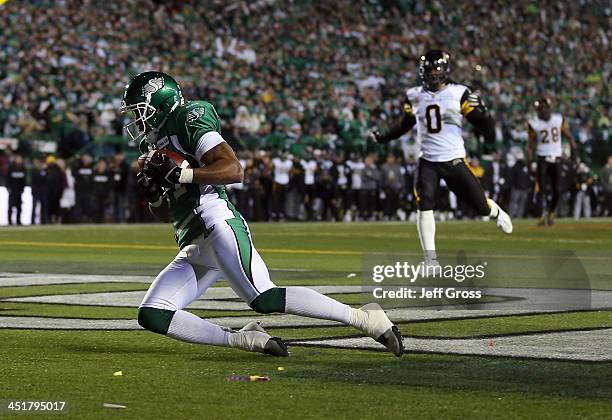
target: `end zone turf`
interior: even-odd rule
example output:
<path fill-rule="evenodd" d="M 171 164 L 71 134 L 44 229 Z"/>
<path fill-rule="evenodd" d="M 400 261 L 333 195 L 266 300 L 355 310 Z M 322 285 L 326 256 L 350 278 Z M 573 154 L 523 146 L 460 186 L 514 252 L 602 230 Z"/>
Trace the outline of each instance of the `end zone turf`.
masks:
<path fill-rule="evenodd" d="M 607 261 L 592 260 L 600 276 L 602 301 L 599 310 L 525 314 L 446 314 L 442 311 L 395 313 L 411 351 L 400 361 L 385 353 L 362 350 L 376 347 L 349 328 L 321 322 L 308 325 L 299 320 L 288 321 L 281 315 L 259 317 L 275 326 L 270 331 L 291 341 L 292 357 L 282 360 L 226 349 L 188 345 L 142 331 L 112 331 L 110 325 L 135 329 L 135 305 L 151 279 L 176 253 L 167 226 L 85 226 L 12 229 L 0 229 L 0 271 L 29 273 L 0 275 L 0 349 L 9 362 L 2 365 L 3 387 L 1 398 L 68 400 L 70 418 L 108 418 L 109 412 L 102 403 L 125 404 L 124 417 L 197 417 L 236 418 L 248 413 L 261 417 L 282 418 L 298 410 L 318 419 L 332 412 L 366 418 L 379 417 L 382 407 L 401 416 L 436 418 L 451 416 L 601 418 L 612 416 L 612 365 L 610 361 L 612 319 Z M 378 223 L 374 224 L 254 224 L 252 228 L 255 243 L 270 266 L 276 283 L 315 285 L 346 302 L 357 305 L 358 280 L 346 276 L 359 270 L 362 252 L 418 252 L 418 241 L 413 224 Z M 440 226 L 439 248 L 449 250 L 577 250 L 595 253 L 612 248 L 610 220 L 579 223 L 561 221 L 553 229 L 538 229 L 530 223 L 518 223 L 514 236 L 502 237 L 493 226 L 472 222 L 447 223 Z M 254 314 L 219 286 L 206 298 L 196 303 L 194 313 L 204 317 L 223 317 L 224 322 L 239 325 Z M 226 381 L 232 375 L 270 375 L 270 383 L 239 383 Z M 90 325 L 94 330 L 69 330 Z M 112 376 L 120 369 L 124 376 Z M 37 330 L 56 327 L 61 330 Z"/>

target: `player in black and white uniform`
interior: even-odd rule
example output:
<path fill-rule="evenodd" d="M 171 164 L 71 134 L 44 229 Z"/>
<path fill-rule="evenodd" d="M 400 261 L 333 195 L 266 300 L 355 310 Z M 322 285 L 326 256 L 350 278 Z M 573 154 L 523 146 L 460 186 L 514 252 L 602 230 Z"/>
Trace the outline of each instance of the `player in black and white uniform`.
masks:
<path fill-rule="evenodd" d="M 542 201 L 541 216 L 538 225 L 544 226 L 553 224 L 556 209 L 560 194 L 561 173 L 562 137 L 567 137 L 574 156 L 576 149 L 576 143 L 570 131 L 567 122 L 560 113 L 551 113 L 551 102 L 549 98 L 543 97 L 534 102 L 537 116 L 528 121 L 528 133 L 529 137 L 528 152 L 528 158 L 530 163 L 537 158 L 537 177 L 536 192 L 542 193 Z"/>
<path fill-rule="evenodd" d="M 494 124 L 481 99 L 464 85 L 453 83 L 449 80 L 450 66 L 450 57 L 448 53 L 438 50 L 433 50 L 420 57 L 418 69 L 423 85 L 407 90 L 403 105 L 403 115 L 398 124 L 383 132 L 373 131 L 372 136 L 376 142 L 383 143 L 398 138 L 416 125 L 421 148 L 416 179 L 414 185 L 414 192 L 418 205 L 417 226 L 426 265 L 438 266 L 435 248 L 435 221 L 433 212 L 435 193 L 442 178 L 451 191 L 460 199 L 465 201 L 482 216 L 491 216 L 504 233 L 511 234 L 513 227 L 510 218 L 493 200 L 487 199 L 482 187 L 467 165 L 462 130 L 463 119 L 466 119 L 484 133 L 485 142 L 491 145 L 494 141 Z"/>

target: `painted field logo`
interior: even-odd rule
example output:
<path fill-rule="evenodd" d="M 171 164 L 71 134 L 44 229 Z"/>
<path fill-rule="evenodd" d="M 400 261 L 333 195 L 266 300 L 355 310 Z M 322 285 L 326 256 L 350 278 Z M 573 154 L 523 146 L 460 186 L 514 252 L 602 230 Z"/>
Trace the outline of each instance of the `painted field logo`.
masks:
<path fill-rule="evenodd" d="M 0 288 L 18 287 L 26 292 L 29 286 L 47 285 L 50 289 L 57 287 L 56 292 L 43 295 L 27 292 L 20 296 L 0 298 L 0 305 L 10 305 L 0 315 L 0 329 L 87 330 L 141 330 L 135 318 L 119 318 L 100 319 L 87 317 L 88 307 L 104 307 L 111 311 L 123 308 L 137 308 L 144 296 L 151 277 L 142 276 L 43 274 L 24 274 L 0 273 Z M 461 337 L 405 337 L 404 345 L 409 352 L 570 360 L 609 362 L 612 356 L 609 351 L 612 335 L 612 327 L 584 327 L 579 330 L 574 328 L 520 333 L 513 331 L 509 333 L 497 332 L 486 336 L 468 335 Z M 415 322 L 509 317 L 542 314 L 553 317 L 573 312 L 572 307 L 564 310 L 546 308 L 548 302 L 561 300 L 582 301 L 584 291 L 575 289 L 521 288 L 486 288 L 487 299 L 471 309 L 460 305 L 443 305 L 415 307 L 396 307 L 386 309 L 387 314 L 402 328 Z M 238 300 L 230 287 L 212 287 L 188 308 L 217 312 L 214 316 L 206 317 L 221 325 L 238 330 L 257 317 L 244 302 Z M 330 336 L 290 341 L 289 345 L 300 346 L 333 347 L 346 349 L 385 350 L 383 346 L 367 338 L 351 336 L 345 337 L 330 333 Z M 327 329 L 343 326 L 336 322 L 283 314 L 271 314 L 263 320 L 266 327 L 284 328 L 323 327 Z M 73 308 L 75 317 L 23 314 L 20 305 L 36 312 L 36 304 L 47 306 L 60 305 Z M 319 285 L 311 287 L 320 293 L 356 295 L 363 292 L 364 285 Z M 612 290 L 594 290 L 589 292 L 592 310 L 609 308 L 612 301 Z M 435 299 L 441 297 L 441 287 L 421 287 L 421 292 Z M 108 290 L 87 291 L 87 284 L 109 284 Z M 80 292 L 68 293 L 60 286 L 82 284 Z M 470 292 L 463 286 L 456 286 L 452 292 Z M 120 283 L 128 290 L 115 290 Z M 494 346 L 486 345 L 492 341 L 496 342 Z"/>

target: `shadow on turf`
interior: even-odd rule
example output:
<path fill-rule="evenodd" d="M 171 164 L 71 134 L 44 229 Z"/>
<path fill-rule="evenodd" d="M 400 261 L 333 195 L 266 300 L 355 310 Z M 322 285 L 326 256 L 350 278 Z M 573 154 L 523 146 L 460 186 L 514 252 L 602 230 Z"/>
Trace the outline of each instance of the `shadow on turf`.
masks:
<path fill-rule="evenodd" d="M 325 351 L 318 355 L 322 360 L 314 360 L 308 357 L 303 364 L 294 362 L 315 349 L 311 348 L 296 352 L 294 347 L 293 367 L 287 370 L 286 377 L 332 382 L 435 388 L 449 390 L 464 391 L 534 393 L 549 396 L 609 401 L 612 397 L 612 364 L 598 365 L 575 364 L 566 362 L 504 359 L 476 357 L 433 355 L 405 355 L 402 359 L 398 360 L 387 354 L 367 355 L 362 352 L 355 352 L 350 361 L 330 361 Z"/>
<path fill-rule="evenodd" d="M 288 379 L 332 383 L 344 383 L 438 389 L 444 390 L 510 393 L 532 393 L 550 397 L 576 398 L 588 400 L 605 401 L 612 399 L 612 364 L 592 365 L 566 362 L 506 359 L 469 356 L 407 354 L 401 360 L 385 353 L 350 350 L 336 350 L 312 347 L 291 347 L 292 356 L 288 358 L 276 358 L 229 349 L 201 346 L 179 343 L 160 337 L 137 334 L 132 342 L 100 344 L 95 346 L 73 343 L 59 344 L 67 351 L 80 354 L 121 355 L 164 355 L 171 359 L 182 358 L 196 370 L 200 364 L 207 364 L 211 367 L 229 364 L 238 371 L 257 369 L 274 373 L 280 362 L 286 368 L 285 372 L 274 380 Z"/>

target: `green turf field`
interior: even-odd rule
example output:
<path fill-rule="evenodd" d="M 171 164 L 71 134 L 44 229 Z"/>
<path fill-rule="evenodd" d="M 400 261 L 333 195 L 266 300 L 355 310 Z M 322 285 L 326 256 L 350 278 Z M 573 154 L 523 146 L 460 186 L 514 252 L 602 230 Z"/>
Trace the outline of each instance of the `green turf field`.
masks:
<path fill-rule="evenodd" d="M 380 418 L 387 415 L 396 418 L 612 418 L 612 302 L 606 300 L 612 283 L 609 255 L 612 250 L 612 221 L 608 219 L 581 222 L 559 221 L 554 227 L 542 229 L 529 222 L 516 222 L 514 235 L 504 237 L 492 223 L 451 222 L 438 225 L 437 241 L 440 254 L 481 255 L 501 261 L 511 272 L 495 286 L 572 288 L 572 270 L 564 266 L 557 284 L 535 284 L 530 275 L 534 262 L 556 253 L 573 251 L 590 288 L 600 292 L 597 309 L 495 314 L 431 316 L 415 319 L 398 315 L 394 318 L 407 340 L 408 353 L 400 359 L 362 342 L 357 331 L 338 325 L 295 326 L 274 315 L 257 315 L 231 297 L 213 301 L 237 306 L 233 309 L 207 309 L 205 303 L 192 311 L 200 316 L 239 322 L 250 317 L 261 319 L 271 334 L 290 340 L 292 356 L 280 359 L 228 349 L 189 345 L 133 328 L 136 311 L 134 300 L 176 253 L 168 225 L 87 226 L 0 228 L 0 331 L 1 375 L 0 400 L 65 400 L 70 406 L 63 418 L 301 418 Z M 278 285 L 342 286 L 347 288 L 331 295 L 351 305 L 360 305 L 363 298 L 350 287 L 362 284 L 359 276 L 350 275 L 362 271 L 364 254 L 373 259 L 399 255 L 418 256 L 419 246 L 414 223 L 300 224 L 252 224 L 253 239 Z M 230 375 L 268 375 L 270 382 L 230 382 Z M 103 408 L 104 403 L 125 405 L 125 409 Z"/>

